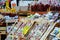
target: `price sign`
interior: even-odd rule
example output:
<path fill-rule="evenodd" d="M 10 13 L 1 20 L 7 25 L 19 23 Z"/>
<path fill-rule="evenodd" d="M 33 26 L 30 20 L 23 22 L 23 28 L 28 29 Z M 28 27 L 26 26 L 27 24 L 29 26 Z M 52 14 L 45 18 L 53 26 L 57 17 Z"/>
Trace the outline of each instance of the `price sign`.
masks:
<path fill-rule="evenodd" d="M 13 3 L 12 5 L 13 7 L 16 6 L 16 3 Z"/>
<path fill-rule="evenodd" d="M 9 7 L 9 3 L 10 2 L 6 1 L 6 7 Z"/>

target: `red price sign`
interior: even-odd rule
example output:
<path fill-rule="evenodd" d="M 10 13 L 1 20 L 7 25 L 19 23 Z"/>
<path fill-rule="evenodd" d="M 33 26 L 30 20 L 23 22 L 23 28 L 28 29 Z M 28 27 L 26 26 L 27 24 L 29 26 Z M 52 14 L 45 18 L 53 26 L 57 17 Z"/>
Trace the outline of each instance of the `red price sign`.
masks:
<path fill-rule="evenodd" d="M 16 6 L 16 3 L 13 3 L 12 6 Z"/>

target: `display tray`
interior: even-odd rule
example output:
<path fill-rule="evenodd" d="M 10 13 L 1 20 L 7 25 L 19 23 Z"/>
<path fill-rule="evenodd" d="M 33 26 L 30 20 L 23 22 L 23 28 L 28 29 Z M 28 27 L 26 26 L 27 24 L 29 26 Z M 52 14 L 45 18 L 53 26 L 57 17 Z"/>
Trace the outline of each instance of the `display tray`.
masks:
<path fill-rule="evenodd" d="M 20 11 L 17 13 L 26 13 L 35 14 L 36 12 L 40 14 L 45 14 L 50 11 Z M 59 12 L 60 14 L 60 11 L 56 11 L 57 12 Z M 54 12 L 55 12 L 55 11 L 51 11 Z"/>
<path fill-rule="evenodd" d="M 49 34 L 46 39 L 47 40 L 53 40 L 51 39 L 55 37 L 53 36 L 54 34 L 53 35 L 54 31 L 54 30 L 57 30 L 54 28 L 58 27 L 56 28 L 60 28 L 60 23 L 56 23 L 56 24 L 53 29 Z M 60 38 L 57 39 L 60 40 Z M 57 32 L 58 31 L 56 31 L 56 32 Z"/>
<path fill-rule="evenodd" d="M 36 12 L 40 14 L 46 14 L 48 12 L 46 11 L 19 11 L 18 14 L 22 13 L 25 14 L 30 15 L 31 14 L 35 14 Z"/>
<path fill-rule="evenodd" d="M 8 15 L 11 17 L 13 17 L 17 15 L 16 13 L 0 13 L 5 16 Z"/>

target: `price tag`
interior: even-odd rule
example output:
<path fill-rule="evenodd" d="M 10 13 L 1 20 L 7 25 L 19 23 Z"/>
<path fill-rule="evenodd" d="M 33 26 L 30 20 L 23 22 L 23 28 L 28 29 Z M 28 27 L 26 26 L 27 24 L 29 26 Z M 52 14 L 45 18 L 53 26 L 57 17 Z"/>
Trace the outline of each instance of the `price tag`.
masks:
<path fill-rule="evenodd" d="M 22 31 L 24 35 L 27 34 L 27 33 L 30 28 L 29 26 L 25 26 L 23 29 L 23 31 Z"/>

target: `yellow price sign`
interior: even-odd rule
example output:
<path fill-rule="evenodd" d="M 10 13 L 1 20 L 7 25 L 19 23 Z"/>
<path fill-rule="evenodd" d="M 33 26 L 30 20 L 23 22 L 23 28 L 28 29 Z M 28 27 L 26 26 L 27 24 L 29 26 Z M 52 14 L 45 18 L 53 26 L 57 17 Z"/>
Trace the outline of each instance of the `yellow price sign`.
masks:
<path fill-rule="evenodd" d="M 29 26 L 25 26 L 23 29 L 23 31 L 22 31 L 24 35 L 27 34 L 28 30 L 29 32 L 30 27 Z"/>
<path fill-rule="evenodd" d="M 9 3 L 10 2 L 6 1 L 6 7 L 9 7 Z"/>

